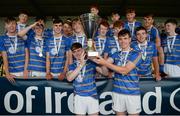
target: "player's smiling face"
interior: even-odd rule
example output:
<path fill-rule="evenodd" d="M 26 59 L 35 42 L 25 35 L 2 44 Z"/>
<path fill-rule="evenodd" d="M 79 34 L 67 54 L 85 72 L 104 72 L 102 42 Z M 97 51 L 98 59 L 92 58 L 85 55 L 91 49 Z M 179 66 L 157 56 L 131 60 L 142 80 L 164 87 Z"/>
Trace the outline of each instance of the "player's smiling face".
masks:
<path fill-rule="evenodd" d="M 81 55 L 83 51 L 83 49 L 81 48 L 79 48 L 74 50 L 73 49 L 72 53 L 75 59 L 79 60 Z"/>
<path fill-rule="evenodd" d="M 130 45 L 131 39 L 128 34 L 120 36 L 119 35 L 118 39 L 120 46 L 123 50 L 125 50 L 129 49 Z"/>
<path fill-rule="evenodd" d="M 140 30 L 136 32 L 136 36 L 139 43 L 144 43 L 146 41 L 147 35 L 146 31 L 144 30 Z"/>
<path fill-rule="evenodd" d="M 153 25 L 154 21 L 152 17 L 144 17 L 144 23 L 145 27 L 151 27 L 149 26 Z"/>
<path fill-rule="evenodd" d="M 126 17 L 128 21 L 129 22 L 133 22 L 135 17 L 135 13 L 131 12 L 133 13 L 128 13 L 127 12 Z"/>
<path fill-rule="evenodd" d="M 112 17 L 112 19 L 114 22 L 119 20 L 120 18 L 119 14 L 114 14 Z"/>
<path fill-rule="evenodd" d="M 53 24 L 53 31 L 57 34 L 61 33 L 62 29 L 62 23 L 55 23 L 57 24 Z"/>
<path fill-rule="evenodd" d="M 92 8 L 90 9 L 92 14 L 98 15 L 99 10 L 95 8 Z"/>
<path fill-rule="evenodd" d="M 169 33 L 174 32 L 175 28 L 176 30 L 176 25 L 171 23 L 167 23 L 165 26 L 166 32 Z"/>
<path fill-rule="evenodd" d="M 70 25 L 66 23 L 64 23 L 63 28 L 63 33 L 66 35 L 68 35 L 72 33 L 72 29 L 71 25 Z"/>
<path fill-rule="evenodd" d="M 24 24 L 27 23 L 28 17 L 28 15 L 24 14 L 20 14 L 19 17 L 19 21 Z"/>
<path fill-rule="evenodd" d="M 7 32 L 14 33 L 16 32 L 16 21 L 12 21 L 10 22 L 5 24 L 5 29 L 6 27 Z"/>
<path fill-rule="evenodd" d="M 114 35 L 118 35 L 118 33 L 123 29 L 122 25 L 121 27 L 113 27 L 113 29 Z"/>
<path fill-rule="evenodd" d="M 106 36 L 107 30 L 108 32 L 108 27 L 106 27 L 102 25 L 101 24 L 99 29 L 100 35 L 105 36 Z"/>
<path fill-rule="evenodd" d="M 41 26 L 35 26 L 34 31 L 35 29 L 35 34 L 38 36 L 42 36 L 42 35 L 44 28 Z"/>
<path fill-rule="evenodd" d="M 84 30 L 83 29 L 82 25 L 80 21 L 76 21 L 78 22 L 74 22 L 73 25 L 73 29 L 76 33 L 80 33 Z"/>

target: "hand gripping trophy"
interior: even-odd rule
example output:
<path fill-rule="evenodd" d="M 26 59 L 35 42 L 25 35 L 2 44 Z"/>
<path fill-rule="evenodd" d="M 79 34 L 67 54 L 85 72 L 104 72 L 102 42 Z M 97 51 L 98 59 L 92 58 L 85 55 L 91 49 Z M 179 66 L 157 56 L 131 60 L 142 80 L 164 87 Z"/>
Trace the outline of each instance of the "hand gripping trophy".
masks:
<path fill-rule="evenodd" d="M 99 16 L 91 13 L 88 13 L 80 15 L 80 20 L 83 26 L 83 28 L 87 38 L 87 53 L 88 57 L 98 56 L 99 54 L 95 49 L 94 41 L 93 40 L 99 24 L 100 20 Z"/>

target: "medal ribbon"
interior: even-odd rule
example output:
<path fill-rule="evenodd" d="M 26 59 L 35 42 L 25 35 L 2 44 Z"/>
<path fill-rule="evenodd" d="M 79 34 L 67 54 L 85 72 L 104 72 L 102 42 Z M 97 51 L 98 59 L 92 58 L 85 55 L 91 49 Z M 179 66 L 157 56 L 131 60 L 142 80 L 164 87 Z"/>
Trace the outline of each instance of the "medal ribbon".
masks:
<path fill-rule="evenodd" d="M 57 38 L 54 37 L 54 46 L 57 53 L 57 55 L 60 49 L 62 40 L 62 36 L 61 36 Z M 58 45 L 56 39 L 59 39 L 59 43 Z"/>
<path fill-rule="evenodd" d="M 173 48 L 176 38 L 176 36 L 168 36 L 167 39 L 168 50 L 171 54 L 172 51 L 171 51 Z M 170 40 L 170 38 L 173 38 L 173 40 Z"/>
<path fill-rule="evenodd" d="M 131 23 L 128 22 L 128 26 L 130 30 L 131 34 L 132 38 L 134 34 L 134 32 L 135 22 Z"/>
<path fill-rule="evenodd" d="M 38 46 L 39 48 L 40 46 L 40 50 L 39 54 L 42 54 L 43 48 L 43 40 L 41 39 L 35 38 L 36 42 Z"/>
<path fill-rule="evenodd" d="M 100 54 L 102 54 L 102 53 L 104 50 L 105 46 L 106 38 L 104 39 L 98 38 L 98 41 Z M 102 41 L 104 42 L 101 42 Z"/>
<path fill-rule="evenodd" d="M 14 51 L 12 51 L 16 53 L 17 47 L 17 36 L 8 36 L 9 38 L 11 49 L 12 47 Z M 11 39 L 14 38 L 14 40 Z"/>
<path fill-rule="evenodd" d="M 120 46 L 118 41 L 118 37 L 114 36 L 117 48 L 118 48 L 118 51 L 122 50 L 120 48 Z"/>
<path fill-rule="evenodd" d="M 146 50 L 147 46 L 147 42 L 146 40 L 145 44 L 142 44 L 138 43 L 138 46 L 141 51 L 142 51 L 142 55 L 146 58 L 147 54 Z M 142 46 L 143 46 L 143 47 L 142 48 Z M 143 58 L 143 60 L 144 60 L 144 59 Z"/>
<path fill-rule="evenodd" d="M 152 27 L 151 25 L 150 29 L 147 30 L 147 35 L 148 33 L 147 38 L 148 42 L 149 42 L 151 38 L 151 34 L 150 36 Z"/>
<path fill-rule="evenodd" d="M 79 73 L 79 76 L 80 74 L 82 78 L 83 77 L 85 76 L 86 66 L 83 66 L 83 67 Z M 77 62 L 77 67 L 79 64 L 79 62 Z"/>
<path fill-rule="evenodd" d="M 82 46 L 84 46 L 85 36 L 77 36 L 76 34 L 76 42 L 81 43 Z"/>
<path fill-rule="evenodd" d="M 122 66 L 125 66 L 127 62 L 127 57 L 128 57 L 130 51 L 130 47 L 128 51 L 121 51 L 120 55 L 121 57 L 124 57 L 123 59 L 120 59 L 124 61 L 120 61 L 123 62 L 123 65 Z M 124 56 L 125 56 L 125 57 Z"/>

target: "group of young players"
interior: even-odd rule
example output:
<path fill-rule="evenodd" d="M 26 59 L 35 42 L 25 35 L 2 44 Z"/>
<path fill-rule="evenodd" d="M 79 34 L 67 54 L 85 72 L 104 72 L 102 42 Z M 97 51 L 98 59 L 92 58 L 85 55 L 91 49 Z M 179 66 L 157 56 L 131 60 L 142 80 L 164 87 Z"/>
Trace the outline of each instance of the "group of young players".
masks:
<path fill-rule="evenodd" d="M 180 36 L 176 33 L 177 21 L 174 19 L 168 19 L 165 23 L 166 36 L 161 37 L 158 30 L 154 25 L 154 18 L 152 14 L 148 14 L 144 16 L 144 22 L 143 24 L 135 19 L 136 14 L 134 9 L 128 9 L 126 12 L 126 21 L 124 22 L 120 20 L 120 14 L 113 12 L 111 18 L 113 23 L 109 24 L 107 20 L 102 19 L 100 23 L 94 38 L 94 45 L 99 54 L 99 56 L 91 58 L 86 58 L 87 39 L 81 21 L 77 18 L 72 20 L 68 19 L 64 22 L 58 18 L 53 19 L 53 24 L 51 29 L 45 29 L 45 20 L 41 17 L 36 19 L 35 23 L 27 26 L 28 15 L 25 13 L 20 13 L 18 22 L 15 18 L 10 17 L 5 20 L 5 25 L 6 33 L 0 37 L 0 49 L 3 60 L 3 64 L 6 78 L 11 82 L 15 82 L 15 78 L 44 78 L 48 79 L 57 78 L 61 80 L 65 78 L 69 81 L 73 81 L 74 91 L 74 113 L 81 115 L 87 114 L 98 115 L 99 108 L 98 98 L 95 81 L 98 73 L 106 77 L 113 78 L 113 88 L 112 92 L 113 96 L 113 109 L 117 115 L 125 115 L 126 113 L 134 115 L 138 115 L 141 111 L 141 105 L 139 81 L 139 77 L 154 77 L 157 81 L 161 80 L 162 74 L 166 74 L 169 77 L 180 77 Z M 97 6 L 91 6 L 91 13 L 98 15 L 99 10 Z"/>

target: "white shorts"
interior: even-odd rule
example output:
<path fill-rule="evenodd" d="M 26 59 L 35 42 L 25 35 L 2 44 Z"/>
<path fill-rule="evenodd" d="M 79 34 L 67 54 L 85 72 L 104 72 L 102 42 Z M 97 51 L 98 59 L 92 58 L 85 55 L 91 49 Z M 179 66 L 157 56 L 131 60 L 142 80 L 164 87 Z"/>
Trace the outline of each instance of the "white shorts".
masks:
<path fill-rule="evenodd" d="M 46 78 L 45 75 L 46 77 L 46 73 L 44 72 L 34 71 L 30 71 L 29 75 L 31 79 L 32 78 Z"/>
<path fill-rule="evenodd" d="M 18 72 L 14 73 L 9 73 L 16 76 L 15 78 L 23 78 L 23 72 Z"/>
<path fill-rule="evenodd" d="M 98 113 L 99 111 L 99 101 L 97 99 L 87 96 L 83 96 L 75 95 L 74 98 L 74 113 L 77 114 L 87 114 L 85 113 L 91 114 Z"/>
<path fill-rule="evenodd" d="M 140 95 L 130 95 L 120 94 L 113 92 L 112 95 L 113 105 L 112 107 L 114 111 L 119 112 L 128 112 L 128 114 L 136 114 L 141 112 L 141 100 Z"/>
<path fill-rule="evenodd" d="M 170 77 L 180 77 L 180 67 L 176 65 L 168 64 L 164 64 L 164 72 Z"/>

